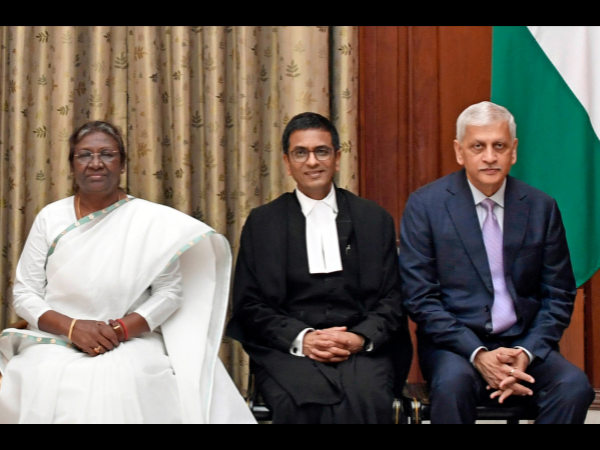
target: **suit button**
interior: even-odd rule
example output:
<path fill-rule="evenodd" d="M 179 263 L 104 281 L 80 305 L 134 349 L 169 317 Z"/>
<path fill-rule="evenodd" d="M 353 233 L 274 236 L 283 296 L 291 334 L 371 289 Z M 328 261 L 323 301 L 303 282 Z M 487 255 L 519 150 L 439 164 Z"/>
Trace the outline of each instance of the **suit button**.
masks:
<path fill-rule="evenodd" d="M 330 288 L 329 291 L 329 293 L 331 293 L 335 292 L 335 288 Z"/>
<path fill-rule="evenodd" d="M 490 311 L 490 306 L 488 305 L 487 304 L 484 308 L 484 310 L 486 313 Z"/>
<path fill-rule="evenodd" d="M 380 324 L 377 328 L 380 332 L 384 330 L 384 327 L 381 325 Z"/>
<path fill-rule="evenodd" d="M 282 323 L 281 326 L 283 328 L 287 327 L 287 323 Z"/>
<path fill-rule="evenodd" d="M 329 310 L 333 309 L 333 308 L 332 304 L 327 304 L 326 308 Z"/>

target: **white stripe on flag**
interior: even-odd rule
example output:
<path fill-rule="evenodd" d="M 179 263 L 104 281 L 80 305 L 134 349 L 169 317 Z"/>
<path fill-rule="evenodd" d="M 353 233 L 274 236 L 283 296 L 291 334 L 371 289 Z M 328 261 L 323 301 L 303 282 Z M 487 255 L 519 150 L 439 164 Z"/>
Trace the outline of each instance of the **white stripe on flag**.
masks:
<path fill-rule="evenodd" d="M 600 27 L 572 26 L 528 26 L 530 31 L 543 50 L 587 112 L 597 136 L 600 136 Z"/>

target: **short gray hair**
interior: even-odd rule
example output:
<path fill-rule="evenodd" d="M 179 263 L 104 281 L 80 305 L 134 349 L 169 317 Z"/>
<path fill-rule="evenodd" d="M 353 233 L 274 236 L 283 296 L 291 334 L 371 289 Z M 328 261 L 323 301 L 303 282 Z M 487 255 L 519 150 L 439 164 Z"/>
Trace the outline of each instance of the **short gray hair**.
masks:
<path fill-rule="evenodd" d="M 457 120 L 456 138 L 460 143 L 464 137 L 467 126 L 484 126 L 499 122 L 507 122 L 509 126 L 509 132 L 513 141 L 516 137 L 516 124 L 513 116 L 505 107 L 486 101 L 471 105 L 465 109 L 459 116 Z"/>

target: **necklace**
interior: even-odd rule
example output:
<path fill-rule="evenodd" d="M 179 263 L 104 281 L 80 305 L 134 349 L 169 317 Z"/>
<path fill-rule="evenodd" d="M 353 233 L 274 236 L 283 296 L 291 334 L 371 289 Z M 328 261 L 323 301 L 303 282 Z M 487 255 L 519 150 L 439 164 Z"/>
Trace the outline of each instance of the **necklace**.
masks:
<path fill-rule="evenodd" d="M 82 217 L 80 208 L 80 204 L 81 196 L 77 194 L 76 209 L 77 220 L 80 220 Z M 121 198 L 121 193 L 119 192 L 117 192 L 117 199 L 115 203 L 119 201 Z"/>

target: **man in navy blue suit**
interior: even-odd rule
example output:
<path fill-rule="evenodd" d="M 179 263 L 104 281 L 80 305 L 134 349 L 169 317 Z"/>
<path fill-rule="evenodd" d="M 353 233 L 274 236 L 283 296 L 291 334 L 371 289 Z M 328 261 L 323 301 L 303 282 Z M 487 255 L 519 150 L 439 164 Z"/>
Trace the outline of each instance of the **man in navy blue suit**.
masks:
<path fill-rule="evenodd" d="M 594 394 L 586 375 L 560 355 L 558 344 L 571 319 L 576 289 L 563 223 L 556 201 L 544 193 L 508 175 L 517 158 L 516 126 L 512 114 L 503 107 L 486 101 L 469 107 L 457 119 L 457 138 L 454 145 L 457 161 L 464 169 L 444 177 L 414 192 L 408 200 L 402 220 L 400 260 L 404 305 L 417 325 L 420 364 L 431 390 L 431 423 L 475 423 L 477 406 L 486 395 L 501 402 L 532 402 L 540 409 L 536 423 L 583 423 Z"/>

